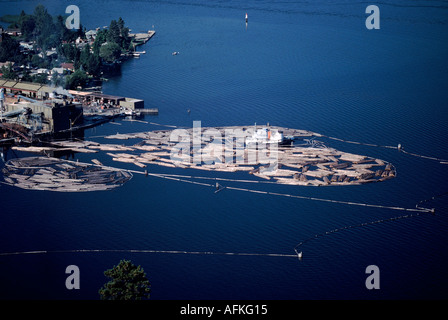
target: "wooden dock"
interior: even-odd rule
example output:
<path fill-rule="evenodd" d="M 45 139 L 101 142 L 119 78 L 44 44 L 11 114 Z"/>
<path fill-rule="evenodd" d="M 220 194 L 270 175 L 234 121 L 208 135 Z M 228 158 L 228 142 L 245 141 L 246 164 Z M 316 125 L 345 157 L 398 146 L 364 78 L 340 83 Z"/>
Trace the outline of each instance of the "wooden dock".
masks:
<path fill-rule="evenodd" d="M 154 30 L 150 30 L 146 33 L 130 33 L 129 36 L 132 37 L 137 46 L 145 43 L 149 41 L 155 34 L 156 33 Z"/>

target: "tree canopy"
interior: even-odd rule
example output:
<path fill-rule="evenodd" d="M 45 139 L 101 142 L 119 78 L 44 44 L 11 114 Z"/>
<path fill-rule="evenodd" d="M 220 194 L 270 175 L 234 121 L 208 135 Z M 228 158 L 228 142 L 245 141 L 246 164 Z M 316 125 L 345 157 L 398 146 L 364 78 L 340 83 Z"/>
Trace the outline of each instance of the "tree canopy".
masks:
<path fill-rule="evenodd" d="M 121 260 L 119 264 L 111 269 L 105 271 L 104 275 L 112 279 L 104 285 L 99 291 L 100 297 L 103 300 L 134 300 L 149 299 L 151 287 L 144 271 L 140 266 L 136 266 L 129 260 Z"/>
<path fill-rule="evenodd" d="M 109 62 L 113 62 L 119 58 L 121 54 L 121 49 L 119 45 L 117 43 L 113 42 L 108 42 L 101 45 L 99 53 L 100 57 L 104 59 L 105 61 Z"/>
<path fill-rule="evenodd" d="M 129 30 L 120 16 L 118 20 L 112 20 L 108 29 L 98 29 L 93 43 L 88 44 L 75 42 L 78 37 L 85 40 L 85 29 L 81 26 L 79 30 L 69 30 L 65 25 L 65 17 L 60 15 L 54 17 L 50 15 L 45 7 L 40 4 L 35 7 L 33 14 L 27 14 L 22 10 L 20 15 L 5 15 L 0 17 L 0 21 L 9 22 L 11 27 L 21 29 L 22 35 L 18 38 L 4 34 L 0 47 L 0 62 L 11 61 L 21 65 L 50 69 L 59 66 L 63 62 L 70 62 L 74 64 L 74 68 L 78 73 L 67 76 L 65 83 L 66 88 L 76 87 L 86 83 L 88 76 L 99 77 L 104 72 L 111 71 L 110 64 L 121 58 L 121 54 L 129 50 L 132 39 L 129 35 Z M 24 50 L 20 48 L 19 40 L 34 41 L 33 49 Z M 25 79 L 42 82 L 47 81 L 42 75 L 30 77 L 26 70 L 22 72 Z M 15 73 L 7 69 L 3 77 L 17 77 Z M 56 48 L 56 55 L 46 54 L 51 48 Z"/>
<path fill-rule="evenodd" d="M 68 89 L 75 89 L 79 86 L 83 87 L 86 83 L 88 79 L 87 75 L 84 71 L 80 70 L 76 70 L 73 74 L 66 76 L 65 87 Z"/>
<path fill-rule="evenodd" d="M 3 35 L 3 40 L 0 44 L 0 61 L 16 61 L 20 60 L 20 53 L 19 46 L 20 46 L 19 42 L 15 39 L 6 34 Z"/>

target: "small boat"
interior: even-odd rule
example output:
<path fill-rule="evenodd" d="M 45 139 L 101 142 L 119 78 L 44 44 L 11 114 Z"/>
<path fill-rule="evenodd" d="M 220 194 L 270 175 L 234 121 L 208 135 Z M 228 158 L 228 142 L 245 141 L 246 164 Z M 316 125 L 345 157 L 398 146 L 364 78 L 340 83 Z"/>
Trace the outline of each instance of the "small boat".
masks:
<path fill-rule="evenodd" d="M 245 21 L 247 24 L 248 20 L 248 15 L 246 12 L 245 17 Z"/>
<path fill-rule="evenodd" d="M 173 57 L 174 55 L 178 55 L 180 53 L 178 52 L 174 52 L 172 53 Z"/>
<path fill-rule="evenodd" d="M 126 109 L 122 112 L 123 115 L 128 116 L 133 116 L 135 115 L 135 111 L 134 110 Z"/>

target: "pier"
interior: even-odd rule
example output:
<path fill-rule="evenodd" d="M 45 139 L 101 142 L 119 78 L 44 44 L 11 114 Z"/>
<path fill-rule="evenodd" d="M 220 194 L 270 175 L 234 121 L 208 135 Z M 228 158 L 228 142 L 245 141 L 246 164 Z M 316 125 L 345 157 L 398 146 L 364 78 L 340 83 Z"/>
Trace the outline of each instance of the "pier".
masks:
<path fill-rule="evenodd" d="M 148 32 L 144 33 L 129 33 L 129 36 L 133 38 L 134 43 L 136 46 L 139 45 L 143 44 L 147 42 L 154 36 L 156 32 L 153 30 L 149 30 Z"/>

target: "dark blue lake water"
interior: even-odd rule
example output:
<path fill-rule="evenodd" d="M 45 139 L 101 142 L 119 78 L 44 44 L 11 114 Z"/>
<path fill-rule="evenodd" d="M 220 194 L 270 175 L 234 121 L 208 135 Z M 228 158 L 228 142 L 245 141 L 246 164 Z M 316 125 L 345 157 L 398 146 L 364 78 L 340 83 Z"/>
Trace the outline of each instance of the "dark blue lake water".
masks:
<path fill-rule="evenodd" d="M 381 11 L 381 30 L 367 30 L 365 24 L 367 3 L 351 1 L 276 2 L 262 1 L 76 1 L 81 13 L 81 23 L 88 29 L 106 25 L 121 16 L 134 33 L 155 29 L 157 34 L 140 49 L 147 53 L 123 64 L 122 75 L 104 83 L 103 93 L 145 99 L 145 107 L 159 107 L 159 116 L 146 116 L 145 121 L 189 127 L 194 120 L 201 120 L 203 126 L 269 124 L 308 130 L 348 140 L 391 146 L 401 143 L 408 151 L 448 159 L 448 111 L 448 5 L 439 1 L 386 1 L 378 4 Z M 143 267 L 152 285 L 152 299 L 414 299 L 447 298 L 448 236 L 448 199 L 440 197 L 431 203 L 438 213 L 342 231 L 308 242 L 302 246 L 303 259 L 276 257 L 124 253 L 56 253 L 0 257 L 0 299 L 97 299 L 99 288 L 107 281 L 102 272 L 126 258 Z M 304 239 L 335 228 L 402 215 L 401 211 L 353 206 L 226 190 L 215 194 L 211 188 L 136 175 L 129 183 L 112 191 L 87 193 L 56 193 L 23 190 L 0 185 L 0 252 L 87 249 L 139 249 L 294 254 L 293 247 Z M 447 191 L 448 166 L 435 161 L 405 155 L 396 150 L 349 144 L 321 138 L 330 147 L 391 161 L 397 167 L 398 177 L 383 183 L 344 187 L 256 186 L 261 190 L 348 201 L 412 208 L 419 201 Z M 106 140 L 94 137 L 116 133 L 149 131 L 162 128 L 151 124 L 121 121 L 121 126 L 108 124 L 86 131 L 86 138 L 101 142 Z M 1 14 L 33 11 L 38 1 L 0 1 Z M 81 269 L 81 290 L 67 290 L 65 268 L 73 263 Z M 381 272 L 381 289 L 367 291 L 365 270 L 368 265 L 377 265 Z M 71 1 L 40 1 L 54 14 L 63 14 Z M 156 172 L 186 174 L 185 169 L 150 168 Z M 247 177 L 243 174 L 220 173 L 220 177 Z M 116 166 L 107 156 L 95 155 L 100 160 Z M 90 161 L 92 155 L 76 155 L 82 161 Z M 250 18 L 247 26 L 244 21 L 246 11 Z"/>

